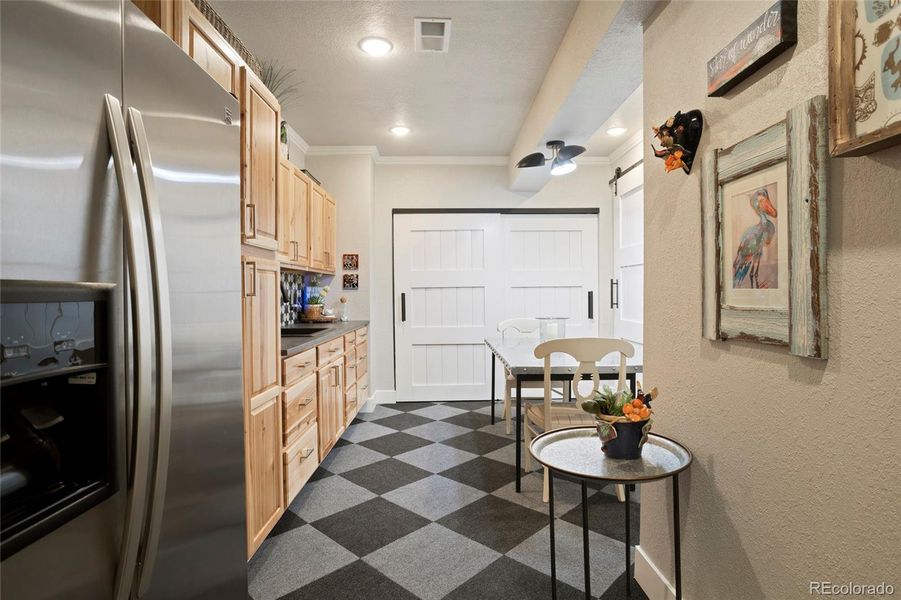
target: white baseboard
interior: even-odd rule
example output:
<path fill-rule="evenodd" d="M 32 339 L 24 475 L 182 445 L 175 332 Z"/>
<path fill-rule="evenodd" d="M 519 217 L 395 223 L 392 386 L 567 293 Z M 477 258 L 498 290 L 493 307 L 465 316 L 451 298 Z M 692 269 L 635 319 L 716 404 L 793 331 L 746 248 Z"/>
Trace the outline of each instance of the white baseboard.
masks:
<path fill-rule="evenodd" d="M 373 406 L 381 404 L 396 403 L 396 390 L 376 390 L 371 397 L 370 404 Z"/>
<path fill-rule="evenodd" d="M 650 600 L 675 600 L 675 589 L 660 570 L 648 557 L 640 545 L 635 547 L 634 564 L 634 577 L 642 589 Z"/>

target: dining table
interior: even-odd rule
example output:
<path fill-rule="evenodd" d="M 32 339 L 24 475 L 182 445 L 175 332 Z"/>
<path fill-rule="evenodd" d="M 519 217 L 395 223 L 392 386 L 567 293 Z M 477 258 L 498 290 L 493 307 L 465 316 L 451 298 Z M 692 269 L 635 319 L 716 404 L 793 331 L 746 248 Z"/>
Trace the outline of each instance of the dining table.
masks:
<path fill-rule="evenodd" d="M 521 492 L 522 464 L 522 383 L 529 381 L 542 381 L 544 377 L 544 359 L 535 358 L 534 349 L 543 341 L 538 338 L 521 336 L 508 338 L 497 336 L 484 338 L 484 342 L 493 356 L 491 363 L 491 424 L 495 424 L 496 384 L 496 370 L 498 362 L 516 380 L 516 392 L 515 433 L 516 437 L 515 462 L 516 473 L 515 492 Z M 563 353 L 556 353 L 551 356 L 551 381 L 556 382 L 571 383 L 579 364 L 573 357 Z M 597 362 L 597 371 L 601 380 L 619 380 L 619 356 L 615 352 Z M 642 371 L 641 358 L 637 355 L 627 360 L 626 379 L 631 389 L 635 393 L 637 374 Z M 590 379 L 590 374 L 584 373 L 582 379 Z M 568 391 L 571 386 L 564 386 Z"/>

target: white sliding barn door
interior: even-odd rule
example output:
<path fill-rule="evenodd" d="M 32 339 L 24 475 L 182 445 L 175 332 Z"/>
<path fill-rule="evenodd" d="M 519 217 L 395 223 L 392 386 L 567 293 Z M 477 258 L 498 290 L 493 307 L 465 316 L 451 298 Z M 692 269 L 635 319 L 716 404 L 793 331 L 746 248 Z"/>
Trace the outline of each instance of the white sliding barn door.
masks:
<path fill-rule="evenodd" d="M 614 307 L 614 337 L 623 338 L 634 344 L 636 348 L 636 361 L 641 362 L 643 338 L 643 311 L 644 257 L 643 221 L 644 207 L 643 184 L 643 166 L 639 165 L 619 179 L 617 186 L 618 193 L 614 196 L 613 217 L 613 273 L 614 281 L 611 287 L 611 303 Z"/>
<path fill-rule="evenodd" d="M 397 214 L 394 219 L 395 327 L 397 392 L 399 401 L 422 401 L 487 399 L 490 376 L 489 356 L 483 340 L 495 327 L 502 314 L 502 295 L 500 237 L 500 214 Z"/>
<path fill-rule="evenodd" d="M 505 248 L 504 297 L 504 318 L 525 317 L 566 317 L 566 337 L 596 337 L 598 333 L 597 319 L 598 309 L 598 215 L 511 214 L 501 216 Z"/>

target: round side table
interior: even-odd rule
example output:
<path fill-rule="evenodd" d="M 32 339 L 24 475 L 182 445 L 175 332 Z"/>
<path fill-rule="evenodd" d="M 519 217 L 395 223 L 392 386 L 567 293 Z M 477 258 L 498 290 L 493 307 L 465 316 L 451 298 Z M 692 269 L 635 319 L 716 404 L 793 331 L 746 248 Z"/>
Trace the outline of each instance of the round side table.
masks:
<path fill-rule="evenodd" d="M 549 515 L 552 597 L 556 600 L 556 574 L 554 497 L 553 484 L 555 475 L 579 480 L 581 485 L 584 573 L 586 598 L 590 599 L 590 575 L 587 494 L 587 482 L 592 481 L 625 484 L 626 585 L 627 598 L 631 596 L 630 490 L 633 485 L 671 477 L 673 488 L 674 567 L 676 600 L 681 600 L 681 572 L 678 475 L 692 464 L 692 454 L 686 447 L 671 439 L 651 433 L 642 449 L 641 458 L 632 460 L 609 459 L 601 450 L 601 443 L 594 426 L 580 426 L 553 430 L 541 434 L 532 440 L 529 450 L 537 461 L 548 469 Z"/>

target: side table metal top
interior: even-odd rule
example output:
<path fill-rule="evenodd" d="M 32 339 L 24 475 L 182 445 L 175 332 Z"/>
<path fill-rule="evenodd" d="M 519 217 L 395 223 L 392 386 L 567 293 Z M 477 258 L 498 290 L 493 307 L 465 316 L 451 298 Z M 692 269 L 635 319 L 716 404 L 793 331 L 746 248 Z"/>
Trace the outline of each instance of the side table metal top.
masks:
<path fill-rule="evenodd" d="M 554 430 L 540 434 L 531 442 L 529 450 L 539 463 L 557 472 L 585 479 L 624 483 L 652 481 L 669 477 L 687 468 L 692 463 L 692 454 L 686 447 L 666 437 L 651 433 L 642 449 L 642 454 L 639 459 L 627 460 L 609 458 L 601 451 L 601 442 L 594 427 L 577 426 Z"/>

